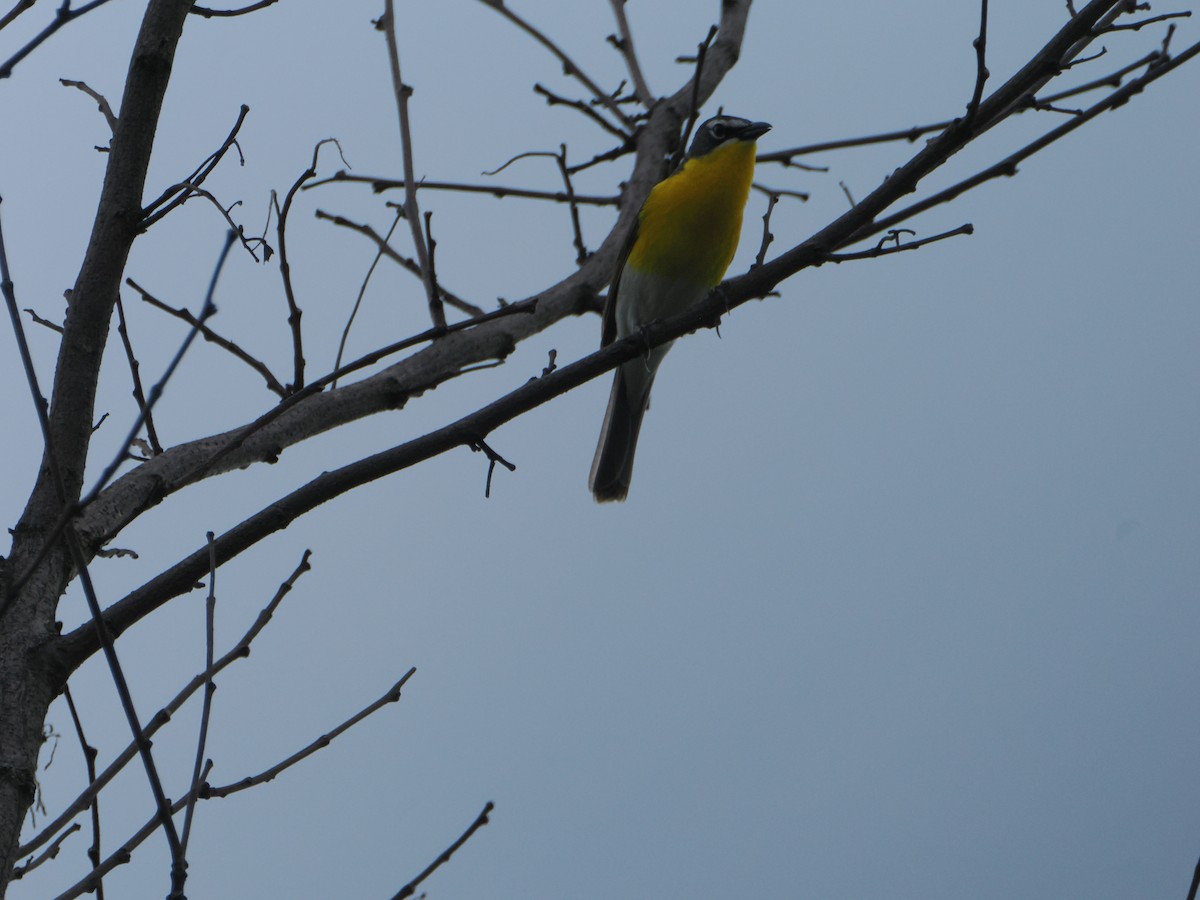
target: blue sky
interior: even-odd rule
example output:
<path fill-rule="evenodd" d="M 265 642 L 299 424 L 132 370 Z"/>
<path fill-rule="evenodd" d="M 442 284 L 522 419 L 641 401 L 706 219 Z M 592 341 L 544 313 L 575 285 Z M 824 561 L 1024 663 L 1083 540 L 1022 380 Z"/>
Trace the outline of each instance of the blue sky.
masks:
<path fill-rule="evenodd" d="M 199 808 L 189 882 L 190 896 L 389 897 L 494 801 L 493 822 L 425 885 L 431 897 L 1183 897 L 1200 845 L 1196 634 L 1200 632 L 1200 386 L 1195 153 L 1200 69 L 1193 63 L 1020 168 L 912 225 L 924 236 L 971 222 L 976 234 L 887 258 L 804 271 L 770 299 L 738 308 L 720 329 L 681 340 L 661 368 L 628 503 L 596 507 L 585 486 L 609 384 L 602 378 L 496 431 L 488 441 L 519 469 L 498 472 L 484 500 L 485 461 L 462 449 L 329 504 L 220 571 L 217 652 L 243 632 L 309 546 L 314 562 L 252 652 L 219 682 L 210 745 L 216 784 L 260 771 L 332 727 L 416 665 L 403 699 L 264 788 Z M 271 187 L 283 191 L 308 164 L 315 141 L 335 135 L 357 173 L 399 173 L 397 130 L 375 4 L 287 0 L 246 19 L 187 23 L 147 193 L 182 177 L 223 139 L 244 101 L 252 110 L 240 137 L 245 166 L 228 159 L 209 184 L 252 231 L 261 228 Z M 974 83 L 977 6 L 947 2 L 803 4 L 763 1 L 753 8 L 741 61 L 708 107 L 774 123 L 762 151 L 937 122 L 960 113 Z M 56 83 L 78 77 L 116 101 L 141 5 L 118 1 L 62 32 L 0 87 L 21 138 L 0 144 L 5 236 L 21 304 L 56 319 L 84 248 L 104 163 L 105 125 L 87 98 Z M 430 180 L 475 181 L 516 153 L 568 144 L 573 161 L 609 147 L 604 133 L 530 92 L 533 81 L 574 93 L 555 61 L 479 2 L 398 3 L 404 77 L 412 83 L 415 168 Z M 287 451 L 280 462 L 208 481 L 145 515 L 117 540 L 141 557 L 98 562 L 93 577 L 109 601 L 317 473 L 443 424 L 537 375 L 553 348 L 562 364 L 597 346 L 600 320 L 583 316 L 531 339 L 501 367 L 471 374 L 407 405 Z M 483 306 L 524 297 L 570 273 L 574 255 L 563 207 L 429 191 L 442 283 Z M 373 251 L 361 238 L 312 218 L 318 207 L 387 229 L 392 214 L 366 188 L 329 186 L 301 195 L 289 234 L 312 371 L 325 371 Z M 157 416 L 167 445 L 227 429 L 268 409 L 272 395 L 211 345 L 195 346 Z M 809 203 L 781 202 L 772 221 L 777 250 L 798 242 L 846 208 L 840 181 L 860 198 L 917 149 L 902 143 L 812 157 L 828 174 L 760 167 L 759 182 L 812 194 Z M 168 301 L 198 307 L 225 227 L 211 208 L 192 202 L 138 242 L 127 273 Z M 147 718 L 203 665 L 203 598 L 197 591 L 129 632 L 119 646 Z M 277 270 L 235 254 L 219 290 L 217 326 L 286 373 L 291 354 Z M 641 0 L 627 7 L 651 88 L 672 93 L 689 72 L 672 61 L 702 38 L 718 4 Z M 623 78 L 608 3 L 513 2 L 606 86 Z M 419 281 L 381 268 L 350 341 L 356 353 L 427 327 Z M 988 66 L 999 85 L 1064 21 L 1062 3 L 993 3 Z M 71 683 L 102 762 L 127 741 L 106 671 L 90 662 Z M 930 189 L 972 173 L 1057 123 L 1054 113 L 1025 114 L 955 158 Z M 149 793 L 132 767 L 105 803 L 105 847 L 113 848 L 150 815 Z M 162 370 L 184 332 L 126 294 L 144 374 Z M 161 896 L 167 882 L 164 842 L 152 839 L 110 881 L 115 896 Z M 188 706 L 156 746 L 176 797 L 190 775 L 197 709 Z M 16 521 L 40 454 L 33 438 L 5 442 L 4 520 Z M 85 837 L 72 837 L 59 861 L 11 889 L 14 897 L 49 897 L 83 874 Z M 51 813 L 81 789 L 79 752 L 65 736 L 41 786 Z M 1087 81 L 1160 46 L 1162 29 L 1106 36 L 1107 55 L 1076 74 Z M 36 427 L 12 352 L 2 352 L 5 421 L 26 438 Z M 133 416 L 123 359 L 111 357 L 98 406 L 123 424 Z M 556 189 L 554 164 L 534 159 L 511 166 L 497 181 Z M 735 273 L 753 259 L 765 198 L 753 196 Z M 628 169 L 621 163 L 579 180 L 579 191 L 611 194 Z M 52 372 L 55 336 L 35 327 L 30 335 L 43 379 Z M 593 248 L 610 227 L 611 210 L 587 210 L 583 227 Z M 103 466 L 127 425 L 102 428 L 93 460 Z M 72 591 L 59 614 L 69 628 L 83 620 L 83 597 Z M 1196 40 L 1196 25 L 1181 21 L 1176 49 Z M 66 708 L 54 707 L 51 724 L 69 735 Z"/>

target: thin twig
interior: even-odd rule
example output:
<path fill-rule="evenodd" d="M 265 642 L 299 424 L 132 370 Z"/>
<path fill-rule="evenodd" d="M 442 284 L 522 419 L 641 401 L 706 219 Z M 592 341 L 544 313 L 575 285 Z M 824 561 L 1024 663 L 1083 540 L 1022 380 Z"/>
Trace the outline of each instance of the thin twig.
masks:
<path fill-rule="evenodd" d="M 283 600 L 290 592 L 301 575 L 311 570 L 311 550 L 305 550 L 297 567 L 281 584 L 274 595 L 239 641 L 209 668 L 197 675 L 177 693 L 175 697 L 149 720 L 144 730 L 148 739 L 166 725 L 190 697 L 216 675 L 235 662 L 249 657 L 251 645 L 271 620 Z M 27 855 L 46 843 L 78 813 L 89 806 L 94 798 L 111 782 L 136 754 L 136 746 L 130 743 L 89 786 L 50 823 L 29 841 L 18 849 L 18 856 Z"/>
<path fill-rule="evenodd" d="M 1019 164 L 1097 116 L 1126 102 L 1163 74 L 1200 54 L 1200 42 L 1168 61 L 1148 64 L 1146 73 L 1113 92 L 1086 110 L 1043 135 L 1002 160 L 968 178 L 854 232 L 841 246 L 845 246 L 882 232 L 937 205 L 949 202 L 964 193 L 986 182 L 999 177 L 1016 175 Z"/>
<path fill-rule="evenodd" d="M 355 302 L 343 330 L 335 359 L 334 369 L 340 368 L 350 331 L 361 306 L 369 282 L 379 263 L 385 255 L 385 248 L 389 247 L 389 242 L 403 216 L 403 210 L 397 207 L 395 217 L 387 233 L 383 238 L 376 241 L 377 245 L 375 256 L 367 270 L 359 289 Z M 379 238 L 369 226 L 362 226 L 374 238 Z M 336 388 L 337 384 L 336 379 L 331 386 Z"/>
<path fill-rule="evenodd" d="M 229 149 L 237 145 L 236 137 L 249 112 L 249 107 L 243 103 L 234 125 L 220 147 L 206 158 L 188 177 L 164 190 L 161 195 L 143 209 L 143 228 L 148 228 L 168 214 L 174 209 L 184 204 L 215 169 Z M 237 227 L 230 221 L 231 227 Z"/>
<path fill-rule="evenodd" d="M 32 7 L 38 0 L 17 0 L 16 4 L 10 11 L 0 18 L 0 30 L 2 30 L 10 24 L 23 13 Z"/>
<path fill-rule="evenodd" d="M 243 227 L 232 219 L 230 210 L 240 205 L 243 201 L 237 200 L 227 208 L 210 192 L 196 184 L 188 182 L 181 182 L 167 189 L 167 193 L 179 192 L 175 198 L 156 213 L 145 220 L 144 227 L 148 227 L 159 220 L 170 211 L 179 207 L 195 197 L 201 197 L 208 200 L 222 215 L 234 235 L 256 262 L 265 261 L 259 259 L 255 246 L 263 248 L 265 259 L 269 259 L 274 252 L 264 237 L 247 238 Z"/>
<path fill-rule="evenodd" d="M 210 799 L 214 797 L 225 797 L 271 780 L 285 770 L 325 747 L 344 732 L 384 706 L 400 699 L 400 690 L 415 672 L 415 668 L 410 670 L 381 698 L 283 762 L 257 775 L 224 787 L 213 788 L 206 782 L 212 763 L 206 764 L 201 784 L 195 795 L 200 799 Z M 97 880 L 113 869 L 130 861 L 133 851 L 156 830 L 155 822 L 151 819 L 97 868 L 60 895 L 56 900 L 71 900 L 91 891 Z M 172 814 L 178 812 L 192 799 L 192 791 L 177 801 L 171 807 Z"/>
<path fill-rule="evenodd" d="M 988 0 L 981 0 L 980 25 L 979 35 L 973 42 L 977 60 L 977 70 L 974 89 L 967 107 L 966 117 L 968 121 L 973 120 L 978 111 L 983 95 L 984 87 L 989 76 L 989 72 L 986 66 L 986 53 L 988 14 Z"/>
<path fill-rule="evenodd" d="M 578 204 L 575 199 L 575 194 L 569 167 L 567 163 L 567 147 L 564 142 L 560 147 L 560 152 L 555 156 L 568 198 L 574 242 L 577 254 L 576 259 L 577 264 L 582 264 L 587 258 L 589 254 L 583 238 Z M 625 0 L 613 0 L 616 4 L 621 4 Z"/>
<path fill-rule="evenodd" d="M 401 254 L 391 247 L 387 238 L 378 234 L 371 226 L 351 221 L 342 216 L 329 213 L 322 210 L 316 210 L 315 217 L 320 220 L 328 221 L 337 226 L 347 228 L 364 235 L 374 242 L 379 253 L 396 262 L 408 271 L 420 278 L 422 273 L 418 262 Z M 481 316 L 485 314 L 483 309 L 463 299 L 439 286 L 439 295 L 446 304 L 475 317 Z M 403 218 L 403 208 L 396 206 L 399 216 Z"/>
<path fill-rule="evenodd" d="M 34 369 L 10 276 L 2 228 L 0 228 L 0 289 L 5 297 L 26 376 L 27 385 L 35 406 L 43 438 L 46 462 L 59 502 L 64 506 L 63 537 L 83 590 L 90 616 L 129 727 L 136 742 L 155 804 L 157 827 L 161 827 L 167 840 L 171 859 L 171 894 L 181 894 L 187 872 L 181 856 L 178 837 L 148 740 L 142 730 L 129 687 L 115 650 L 111 633 L 106 625 L 78 535 L 68 524 L 75 505 L 68 502 L 65 484 L 52 438 L 47 406 Z M 6 606 L 0 610 L 0 619 L 17 594 L 14 590 L 6 599 Z M 47 550 L 59 540 L 57 533 L 43 545 Z M 118 459 L 123 459 L 128 440 L 122 446 Z"/>
<path fill-rule="evenodd" d="M 570 170 L 572 175 L 601 164 L 615 160 L 631 153 L 635 153 L 637 149 L 637 139 L 634 135 L 626 137 L 622 144 L 596 155 L 586 162 L 574 165 Z M 611 203 L 615 205 L 618 201 L 614 199 Z"/>
<path fill-rule="evenodd" d="M 545 97 L 547 106 L 566 106 L 579 112 L 597 124 L 606 131 L 615 136 L 624 139 L 629 133 L 620 126 L 612 124 L 597 111 L 592 104 L 560 95 L 539 83 L 535 83 L 532 89 L 536 93 Z"/>
<path fill-rule="evenodd" d="M 89 786 L 97 782 L 96 761 L 98 750 L 87 741 L 83 729 L 82 723 L 69 686 L 65 685 L 63 691 L 84 758 Z M 86 855 L 94 868 L 99 864 L 101 857 L 101 827 L 99 803 L 99 793 L 93 796 L 90 805 L 93 839 Z M 102 881 L 96 884 L 96 893 L 98 900 L 104 900 L 104 890 Z"/>
<path fill-rule="evenodd" d="M 567 162 L 567 151 L 566 144 L 562 143 L 557 152 L 549 151 L 528 151 L 515 155 L 496 169 L 483 172 L 485 176 L 496 175 L 519 160 L 531 158 L 551 158 L 555 160 L 565 188 L 565 198 L 569 206 L 574 240 L 577 256 L 577 263 L 582 264 L 589 255 L 582 235 L 578 205 L 571 176 L 571 169 Z"/>
<path fill-rule="evenodd" d="M 786 167 L 793 165 L 793 157 L 841 149 L 898 141 L 905 141 L 912 143 L 925 134 L 943 131 L 952 124 L 952 119 L 927 125 L 916 126 L 907 129 L 854 138 L 840 139 L 817 143 L 761 154 L 757 158 L 757 163 L 779 163 Z"/>
<path fill-rule="evenodd" d="M 299 403 L 346 375 L 370 366 L 386 357 L 420 344 L 430 342 L 447 334 L 476 327 L 491 321 L 511 315 L 533 315 L 537 308 L 537 297 L 516 303 L 510 304 L 476 318 L 451 324 L 444 330 L 432 328 L 369 353 L 308 384 L 302 391 L 289 396 L 277 406 L 240 430 L 238 434 L 184 476 L 183 481 L 191 481 L 200 477 L 227 455 L 242 446 L 245 441 Z"/>
<path fill-rule="evenodd" d="M 752 190 L 757 191 L 767 196 L 789 197 L 800 200 L 802 202 L 807 202 L 810 198 L 810 193 L 785 189 L 775 188 L 757 183 L 752 183 Z"/>
<path fill-rule="evenodd" d="M 633 84 L 636 98 L 648 110 L 656 100 L 644 77 L 635 49 L 631 32 L 625 12 L 625 0 L 610 0 L 616 20 L 620 37 L 609 37 L 625 59 Z"/>
<path fill-rule="evenodd" d="M 516 471 L 516 465 L 506 460 L 490 447 L 482 437 L 477 437 L 467 445 L 475 452 L 483 452 L 489 461 L 488 471 L 485 486 L 485 499 L 490 499 L 490 492 L 493 474 L 497 463 L 501 464 L 511 472 Z"/>
<path fill-rule="evenodd" d="M 202 784 L 199 795 L 203 799 L 218 797 L 223 798 L 247 789 L 270 781 L 289 768 L 328 746 L 341 735 L 383 707 L 399 700 L 403 688 L 417 670 L 412 668 L 379 698 L 354 714 L 330 731 L 322 735 L 303 748 L 282 761 L 258 774 L 224 786 L 216 787 Z"/>
<path fill-rule="evenodd" d="M 705 59 L 707 52 L 718 32 L 718 27 L 713 24 L 702 42 L 698 45 L 695 60 L 695 70 L 691 84 L 691 97 L 686 125 L 678 146 L 672 160 L 672 169 L 676 168 L 681 164 L 688 147 L 691 136 L 698 119 L 700 106 L 699 95 Z"/>
<path fill-rule="evenodd" d="M 575 78 L 585 86 L 599 104 L 605 106 L 615 117 L 626 131 L 631 131 L 634 126 L 614 98 L 604 91 L 554 42 L 507 6 L 503 0 L 480 0 L 485 4 L 503 16 L 532 37 L 555 56 L 562 65 L 564 74 Z"/>
<path fill-rule="evenodd" d="M 418 191 L 434 190 L 488 194 L 500 199 L 511 197 L 567 203 L 573 199 L 563 192 L 555 192 L 496 185 L 480 185 L 422 180 L 416 186 Z M 404 181 L 370 176 L 354 175 L 344 172 L 340 172 L 305 186 L 304 191 L 328 184 L 341 182 L 370 184 L 376 193 L 405 187 Z M 605 206 L 617 206 L 620 200 L 618 196 L 574 195 L 574 202 L 580 205 Z M 571 175 L 585 167 L 581 165 L 572 167 Z M 527 154 L 518 154 L 512 161 Z"/>
<path fill-rule="evenodd" d="M 489 801 L 469 828 L 433 862 L 426 869 L 394 895 L 393 900 L 405 900 L 413 895 L 420 884 L 424 881 L 439 867 L 450 860 L 453 854 L 459 849 L 482 827 L 489 823 L 489 817 L 494 808 L 494 804 Z"/>
<path fill-rule="evenodd" d="M 1149 25 L 1168 20 L 1182 18 L 1188 18 L 1192 15 L 1191 11 L 1185 11 L 1159 15 L 1135 22 L 1123 24 L 1110 24 L 1102 30 L 1105 32 L 1113 32 L 1126 30 L 1133 31 L 1137 31 Z"/>
<path fill-rule="evenodd" d="M 29 314 L 34 323 L 42 326 L 54 331 L 60 335 L 64 333 L 63 326 L 57 324 L 49 321 L 41 317 L 31 308 L 25 308 L 23 311 Z"/>
<path fill-rule="evenodd" d="M 409 223 L 426 293 L 426 297 L 434 327 L 442 329 L 446 327 L 445 313 L 434 282 L 426 234 L 422 230 L 416 195 L 416 178 L 414 170 L 411 133 L 408 109 L 408 99 L 413 89 L 404 83 L 402 79 L 396 33 L 393 0 L 385 0 L 385 13 L 376 25 L 384 32 L 399 119 L 405 190 L 404 214 Z"/>
<path fill-rule="evenodd" d="M 972 235 L 974 231 L 973 224 L 967 223 L 955 229 L 925 238 L 900 243 L 902 232 L 916 234 L 909 229 L 895 229 L 888 231 L 875 247 L 867 250 L 840 254 L 830 254 L 826 257 L 829 262 L 838 263 L 874 258 L 917 249 L 928 244 L 961 235 Z M 893 246 L 884 246 L 890 242 Z"/>
<path fill-rule="evenodd" d="M 214 544 L 215 534 L 210 530 L 206 535 L 209 549 L 209 565 L 208 588 L 205 610 L 205 669 L 206 675 L 193 775 L 189 791 L 189 798 L 185 809 L 184 822 L 181 834 L 181 853 L 185 859 L 195 811 L 195 801 L 201 781 L 209 726 L 211 720 L 212 702 L 216 687 L 212 675 L 214 663 L 216 592 L 215 586 L 217 567 Z"/>
<path fill-rule="evenodd" d="M 314 147 L 311 164 L 297 179 L 287 193 L 282 208 L 278 203 L 276 194 L 272 191 L 272 201 L 277 214 L 277 233 L 280 255 L 280 271 L 289 311 L 288 323 L 291 332 L 293 348 L 293 381 L 289 388 L 291 392 L 303 388 L 305 363 L 303 348 L 301 323 L 302 313 L 296 301 L 291 278 L 291 270 L 286 247 L 286 227 L 288 215 L 297 192 L 302 189 L 305 183 L 315 177 L 320 150 L 325 143 L 333 143 L 345 162 L 340 145 L 335 138 L 327 138 L 318 142 Z"/>
<path fill-rule="evenodd" d="M 201 311 L 196 323 L 186 337 L 160 379 L 152 386 L 144 412 L 139 414 L 127 438 L 123 443 L 121 451 L 105 469 L 90 491 L 79 502 L 78 507 L 82 509 L 91 503 L 112 477 L 123 459 L 124 448 L 129 446 L 144 423 L 145 416 L 150 414 L 162 395 L 165 388 L 205 321 L 216 312 L 214 300 L 215 290 L 230 249 L 236 236 L 235 232 L 229 232 L 214 269 Z"/>
<path fill-rule="evenodd" d="M 770 192 L 768 196 L 768 205 L 763 217 L 763 232 L 759 250 L 755 259 L 754 266 L 760 266 L 765 262 L 767 250 L 775 237 L 770 230 L 770 221 L 772 213 L 780 198 L 778 193 Z"/>
<path fill-rule="evenodd" d="M 78 823 L 74 823 L 60 834 L 42 854 L 21 866 L 14 867 L 12 874 L 12 881 L 19 880 L 49 860 L 56 858 L 63 842 L 74 833 L 83 828 Z M 101 896 L 98 889 L 97 894 Z"/>
<path fill-rule="evenodd" d="M 793 162 L 794 157 L 841 149 L 845 149 L 898 141 L 914 142 L 923 135 L 943 131 L 952 124 L 952 119 L 863 137 L 840 139 L 761 154 L 757 159 L 758 163 L 778 163 L 786 167 L 799 165 Z M 1119 87 L 1124 76 L 1160 58 L 1162 54 L 1153 52 L 1101 78 L 1039 98 L 1040 102 L 1049 104 L 1103 87 Z M 1037 102 L 1031 93 L 1027 102 L 1027 108 L 1035 108 Z"/>
<path fill-rule="evenodd" d="M 279 0 L 260 0 L 245 7 L 229 10 L 216 10 L 203 7 L 195 6 L 190 9 L 191 13 L 207 18 L 235 17 L 252 13 L 270 6 Z"/>
<path fill-rule="evenodd" d="M 118 291 L 116 302 L 118 317 L 118 332 L 122 340 L 131 374 L 133 398 L 144 416 L 151 455 L 157 455 L 163 452 L 154 424 L 152 413 L 147 405 L 140 376 L 140 365 L 133 350 L 122 300 Z"/>
<path fill-rule="evenodd" d="M 0 79 L 10 77 L 15 66 L 68 23 L 105 4 L 109 0 L 94 0 L 76 8 L 71 8 L 69 2 L 64 2 L 56 11 L 55 18 L 37 34 L 0 66 Z M 7 25 L 23 11 L 19 2 L 18 7 L 6 15 L 0 27 Z"/>
<path fill-rule="evenodd" d="M 104 117 L 111 133 L 116 131 L 118 120 L 106 98 L 82 81 L 59 78 L 60 82 L 63 86 L 76 88 L 86 94 L 97 102 L 98 108 Z"/>
<path fill-rule="evenodd" d="M 186 309 L 173 307 L 157 298 L 133 279 L 128 277 L 125 282 L 138 293 L 145 302 L 187 323 L 207 341 L 227 351 L 248 365 L 263 377 L 269 389 L 280 397 L 285 397 L 289 393 L 264 363 L 251 355 L 238 344 L 218 334 L 202 320 Z"/>

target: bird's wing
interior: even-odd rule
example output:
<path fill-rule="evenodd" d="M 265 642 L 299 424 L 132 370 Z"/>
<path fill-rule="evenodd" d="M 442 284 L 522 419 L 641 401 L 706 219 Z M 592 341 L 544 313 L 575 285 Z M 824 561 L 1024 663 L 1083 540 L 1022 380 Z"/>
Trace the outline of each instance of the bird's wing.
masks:
<path fill-rule="evenodd" d="M 637 239 L 640 227 L 640 213 L 629 235 L 620 252 L 609 287 L 603 312 L 602 336 L 601 347 L 606 346 L 617 339 L 616 306 L 619 293 L 621 277 L 631 250 Z"/>

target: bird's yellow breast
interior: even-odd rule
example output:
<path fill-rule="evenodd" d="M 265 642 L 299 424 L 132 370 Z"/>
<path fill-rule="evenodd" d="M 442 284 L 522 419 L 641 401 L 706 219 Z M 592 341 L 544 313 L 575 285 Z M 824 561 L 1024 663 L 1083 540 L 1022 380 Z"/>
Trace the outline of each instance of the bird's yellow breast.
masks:
<path fill-rule="evenodd" d="M 626 263 L 642 271 L 670 278 L 685 279 L 711 288 L 720 282 L 733 258 L 740 236 L 743 212 L 749 193 L 754 171 L 756 144 L 752 141 L 735 141 L 698 158 L 689 159 L 683 167 L 652 190 L 639 215 L 638 235 Z"/>

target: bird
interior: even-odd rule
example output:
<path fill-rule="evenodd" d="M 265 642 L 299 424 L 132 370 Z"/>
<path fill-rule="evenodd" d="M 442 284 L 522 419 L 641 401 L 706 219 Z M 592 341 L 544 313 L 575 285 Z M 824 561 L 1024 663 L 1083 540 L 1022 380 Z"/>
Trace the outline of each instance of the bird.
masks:
<path fill-rule="evenodd" d="M 681 166 L 652 189 L 638 214 L 636 224 L 617 265 L 604 308 L 601 347 L 636 333 L 652 322 L 684 312 L 702 300 L 721 281 L 736 252 L 754 171 L 757 139 L 772 128 L 768 123 L 720 114 L 701 123 Z M 636 445 L 657 369 L 673 342 L 667 342 L 617 367 L 589 479 L 589 488 L 597 502 L 625 501 L 630 487 Z"/>

